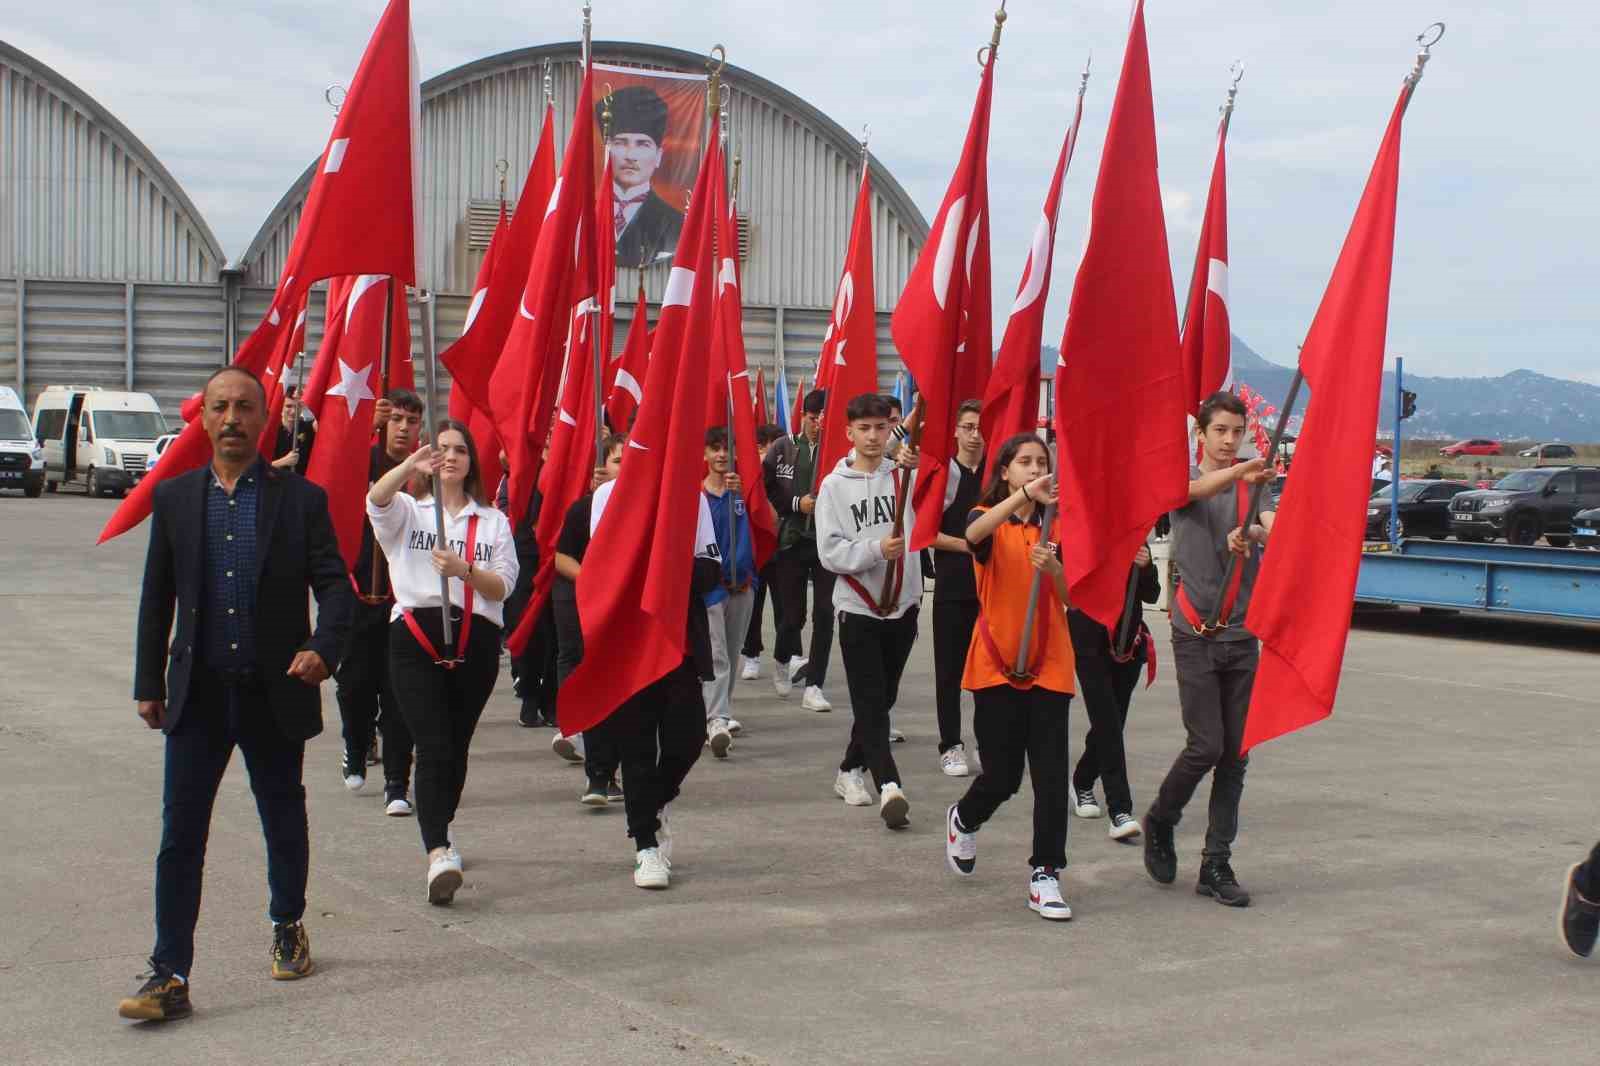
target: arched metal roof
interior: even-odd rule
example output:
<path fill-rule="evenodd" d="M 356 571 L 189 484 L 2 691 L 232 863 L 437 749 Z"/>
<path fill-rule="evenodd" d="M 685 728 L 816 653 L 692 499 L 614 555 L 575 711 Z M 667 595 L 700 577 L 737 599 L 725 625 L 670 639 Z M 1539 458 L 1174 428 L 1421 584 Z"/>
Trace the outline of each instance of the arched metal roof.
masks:
<path fill-rule="evenodd" d="M 219 242 L 194 203 L 152 151 L 118 119 L 68 78 L 12 46 L 0 41 L 0 159 L 6 164 L 0 178 L 0 274 L 58 278 L 202 282 L 215 280 L 225 258 Z"/>

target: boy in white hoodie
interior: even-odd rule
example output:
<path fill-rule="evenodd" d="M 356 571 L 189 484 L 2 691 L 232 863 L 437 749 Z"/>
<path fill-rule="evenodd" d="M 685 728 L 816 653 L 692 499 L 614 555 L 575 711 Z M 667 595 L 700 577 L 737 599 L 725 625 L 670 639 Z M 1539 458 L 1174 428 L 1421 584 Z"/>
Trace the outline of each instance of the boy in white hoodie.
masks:
<path fill-rule="evenodd" d="M 880 816 L 891 830 L 909 825 L 909 807 L 889 745 L 889 714 L 895 702 L 902 672 L 917 635 L 917 621 L 923 585 L 918 553 L 906 552 L 914 513 L 906 506 L 902 530 L 896 531 L 897 494 L 910 495 L 914 474 L 885 456 L 891 437 L 889 404 L 877 393 L 853 397 L 847 407 L 847 435 L 855 450 L 823 479 L 814 510 L 819 558 L 824 568 L 838 576 L 831 603 L 840 616 L 839 639 L 853 715 L 851 739 L 836 776 L 834 790 L 848 805 L 867 806 L 873 802 L 864 782 L 864 771 L 870 770 L 880 793 Z M 880 602 L 888 577 L 888 603 Z"/>

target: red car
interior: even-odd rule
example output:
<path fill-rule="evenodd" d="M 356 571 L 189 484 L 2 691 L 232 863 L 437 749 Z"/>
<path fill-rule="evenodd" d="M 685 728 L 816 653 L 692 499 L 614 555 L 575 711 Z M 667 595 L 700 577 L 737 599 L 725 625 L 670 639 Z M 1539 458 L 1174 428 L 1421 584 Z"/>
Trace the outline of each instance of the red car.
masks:
<path fill-rule="evenodd" d="M 1460 441 L 1440 449 L 1439 454 L 1445 457 L 1455 457 L 1465 455 L 1490 456 L 1497 456 L 1502 454 L 1502 447 L 1500 442 L 1488 439 L 1477 438 Z"/>

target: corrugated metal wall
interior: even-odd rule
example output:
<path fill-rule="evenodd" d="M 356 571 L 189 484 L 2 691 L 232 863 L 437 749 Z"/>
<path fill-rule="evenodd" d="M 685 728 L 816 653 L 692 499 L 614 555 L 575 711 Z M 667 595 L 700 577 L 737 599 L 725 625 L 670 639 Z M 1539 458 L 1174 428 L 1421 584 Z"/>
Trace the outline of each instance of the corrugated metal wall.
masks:
<path fill-rule="evenodd" d="M 745 299 L 753 305 L 818 308 L 830 307 L 848 242 L 850 219 L 860 175 L 859 153 L 849 135 L 810 106 L 766 81 L 729 67 L 731 152 L 742 157 L 740 204 L 751 220 L 751 247 L 743 278 Z M 564 147 L 581 77 L 575 44 L 522 51 L 481 61 L 431 80 L 423 91 L 424 284 L 449 294 L 469 291 L 483 253 L 466 248 L 468 200 L 498 197 L 496 160 L 510 161 L 510 196 L 516 197 L 544 121 L 543 58 L 552 56 L 558 146 Z M 891 177 L 874 163 L 875 292 L 880 310 L 892 307 L 913 264 L 927 223 Z M 298 220 L 309 177 L 307 173 L 268 220 L 243 258 L 248 285 L 275 285 Z M 674 50 L 602 43 L 596 45 L 597 61 L 699 71 L 701 58 Z M 647 271 L 646 289 L 653 301 L 660 296 L 668 270 L 663 266 Z M 635 272 L 622 269 L 618 292 L 632 291 Z"/>
<path fill-rule="evenodd" d="M 60 75 L 13 48 L 0 43 L 0 276 L 36 278 L 192 282 L 215 281 L 223 255 L 213 235 L 171 176 L 127 128 Z"/>

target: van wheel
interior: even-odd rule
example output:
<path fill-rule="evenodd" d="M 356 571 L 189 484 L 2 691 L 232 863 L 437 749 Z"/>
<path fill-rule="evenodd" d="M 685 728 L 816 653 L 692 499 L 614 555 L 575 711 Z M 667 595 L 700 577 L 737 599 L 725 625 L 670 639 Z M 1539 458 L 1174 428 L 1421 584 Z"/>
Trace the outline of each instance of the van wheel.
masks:
<path fill-rule="evenodd" d="M 1511 518 L 1507 526 L 1506 541 L 1511 544 L 1529 546 L 1537 542 L 1541 533 L 1541 524 L 1537 515 L 1525 513 Z"/>
<path fill-rule="evenodd" d="M 27 498 L 37 498 L 41 496 L 43 489 L 43 483 L 37 483 L 33 485 L 26 485 L 24 488 L 24 493 Z"/>
<path fill-rule="evenodd" d="M 1558 548 L 1565 548 L 1569 546 L 1571 542 L 1569 536 L 1563 536 L 1547 535 L 1545 539 L 1550 546 Z"/>
<path fill-rule="evenodd" d="M 86 495 L 92 498 L 99 498 L 102 494 L 102 489 L 99 480 L 98 471 L 91 467 L 88 473 L 86 483 Z"/>

